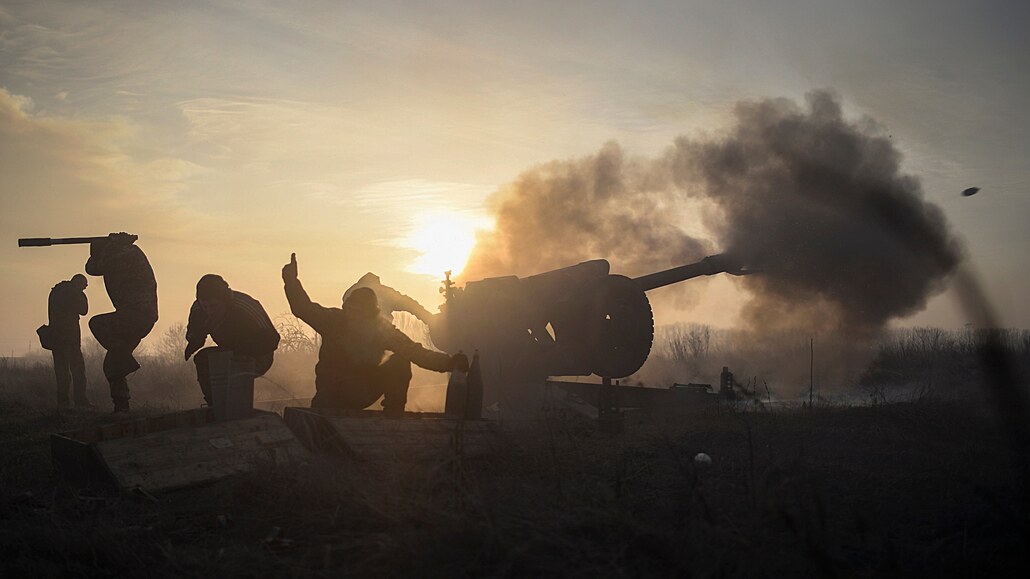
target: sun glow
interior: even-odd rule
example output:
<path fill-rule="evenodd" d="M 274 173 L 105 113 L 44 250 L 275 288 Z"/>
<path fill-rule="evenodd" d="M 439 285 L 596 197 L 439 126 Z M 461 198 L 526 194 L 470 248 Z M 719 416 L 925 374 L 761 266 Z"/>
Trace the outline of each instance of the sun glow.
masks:
<path fill-rule="evenodd" d="M 491 227 L 490 220 L 483 216 L 471 214 L 467 212 L 450 212 L 440 211 L 420 214 L 416 217 L 413 229 L 403 241 L 404 246 L 415 250 L 420 253 L 406 269 L 410 272 L 438 276 L 449 270 L 456 276 L 465 267 L 476 241 L 476 232 Z"/>

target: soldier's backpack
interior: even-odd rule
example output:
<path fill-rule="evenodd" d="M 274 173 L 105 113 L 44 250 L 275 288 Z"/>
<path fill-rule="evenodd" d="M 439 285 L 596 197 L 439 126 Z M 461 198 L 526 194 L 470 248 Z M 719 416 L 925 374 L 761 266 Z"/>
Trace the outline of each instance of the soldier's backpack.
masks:
<path fill-rule="evenodd" d="M 50 329 L 48 325 L 41 325 L 36 331 L 40 341 L 42 347 L 47 350 L 53 350 L 53 345 L 50 333 Z"/>

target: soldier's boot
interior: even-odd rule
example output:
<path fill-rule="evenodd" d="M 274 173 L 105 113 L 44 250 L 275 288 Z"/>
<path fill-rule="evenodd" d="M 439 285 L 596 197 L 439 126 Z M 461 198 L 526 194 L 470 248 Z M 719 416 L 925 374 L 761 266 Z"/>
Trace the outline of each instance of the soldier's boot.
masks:
<path fill-rule="evenodd" d="M 125 412 L 129 412 L 129 390 L 127 381 L 125 377 L 108 376 L 110 387 L 110 391 L 115 413 Z"/>

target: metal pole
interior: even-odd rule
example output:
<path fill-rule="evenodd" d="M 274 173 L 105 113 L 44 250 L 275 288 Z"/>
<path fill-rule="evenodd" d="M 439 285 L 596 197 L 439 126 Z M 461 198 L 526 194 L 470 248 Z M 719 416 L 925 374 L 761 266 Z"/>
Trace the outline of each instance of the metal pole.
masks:
<path fill-rule="evenodd" d="M 810 338 L 810 385 L 809 406 L 810 411 L 813 403 L 814 377 L 814 338 Z"/>

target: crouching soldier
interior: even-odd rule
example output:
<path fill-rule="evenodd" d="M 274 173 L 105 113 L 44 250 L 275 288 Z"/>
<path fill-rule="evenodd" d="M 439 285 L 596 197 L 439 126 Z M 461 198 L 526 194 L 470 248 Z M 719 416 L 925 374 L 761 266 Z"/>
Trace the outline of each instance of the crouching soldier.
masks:
<path fill-rule="evenodd" d="M 278 347 L 280 336 L 261 304 L 255 299 L 244 293 L 232 290 L 223 278 L 214 274 L 207 274 L 199 280 L 196 290 L 196 300 L 191 307 L 186 334 L 187 343 L 184 355 L 187 361 L 192 356 L 196 365 L 198 381 L 208 406 L 212 404 L 211 378 L 209 355 L 218 352 L 232 352 L 234 357 L 248 357 L 253 358 L 256 376 L 264 375 L 272 365 L 274 352 Z M 217 346 L 203 348 L 209 334 Z"/>
<path fill-rule="evenodd" d="M 354 289 L 343 302 L 342 308 L 329 308 L 312 302 L 298 279 L 298 268 L 295 253 L 282 270 L 285 292 L 293 313 L 322 335 L 322 343 L 316 368 L 316 393 L 311 407 L 353 409 L 365 409 L 382 397 L 386 414 L 399 415 L 404 411 L 411 374 L 409 361 L 429 370 L 446 373 L 453 370 L 468 371 L 469 361 L 462 353 L 452 356 L 422 348 L 381 316 L 375 292 L 367 287 Z"/>

